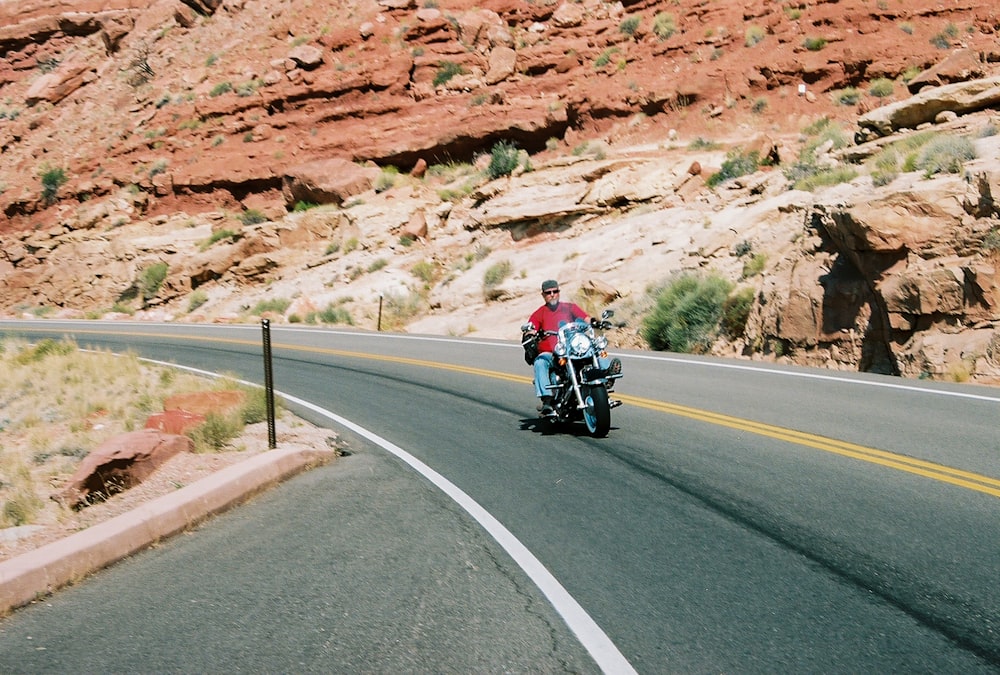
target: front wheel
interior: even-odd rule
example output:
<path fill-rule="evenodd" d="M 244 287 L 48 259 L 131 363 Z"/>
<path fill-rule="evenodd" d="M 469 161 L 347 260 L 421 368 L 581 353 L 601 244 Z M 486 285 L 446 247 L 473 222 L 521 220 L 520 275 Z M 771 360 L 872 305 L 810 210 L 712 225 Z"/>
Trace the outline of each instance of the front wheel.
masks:
<path fill-rule="evenodd" d="M 607 390 L 601 386 L 595 386 L 585 388 L 583 398 L 585 406 L 583 416 L 588 430 L 593 437 L 600 438 L 605 437 L 610 429 L 610 407 Z"/>

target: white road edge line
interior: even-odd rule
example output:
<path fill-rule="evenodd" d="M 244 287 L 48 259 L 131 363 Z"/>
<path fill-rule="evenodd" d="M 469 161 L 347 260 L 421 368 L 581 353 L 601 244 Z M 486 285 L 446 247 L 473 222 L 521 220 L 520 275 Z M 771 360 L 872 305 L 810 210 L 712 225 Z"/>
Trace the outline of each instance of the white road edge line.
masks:
<path fill-rule="evenodd" d="M 543 593 L 590 654 L 602 671 L 613 675 L 638 673 L 600 627 L 534 555 L 505 526 L 467 494 L 443 476 L 403 449 L 378 435 L 334 413 L 309 402 L 275 390 L 277 394 L 289 401 L 313 411 L 374 443 L 403 461 L 443 492 L 459 505 L 494 538 Z M 220 378 L 218 374 L 191 367 L 144 358 L 140 360 L 172 368 L 177 368 L 212 378 Z M 241 384 L 257 387 L 262 385 L 237 379 Z"/>

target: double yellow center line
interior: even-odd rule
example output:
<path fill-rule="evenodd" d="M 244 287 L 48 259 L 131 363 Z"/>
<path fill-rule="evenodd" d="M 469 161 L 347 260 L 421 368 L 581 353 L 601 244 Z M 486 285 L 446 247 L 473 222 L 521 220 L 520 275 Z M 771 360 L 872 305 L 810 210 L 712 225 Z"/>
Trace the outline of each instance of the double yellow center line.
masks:
<path fill-rule="evenodd" d="M 816 435 L 670 403 L 623 395 L 619 396 L 623 401 L 635 406 L 730 428 L 800 445 L 925 477 L 994 496 L 1000 498 L 1000 480 L 986 476 L 922 460 Z"/>

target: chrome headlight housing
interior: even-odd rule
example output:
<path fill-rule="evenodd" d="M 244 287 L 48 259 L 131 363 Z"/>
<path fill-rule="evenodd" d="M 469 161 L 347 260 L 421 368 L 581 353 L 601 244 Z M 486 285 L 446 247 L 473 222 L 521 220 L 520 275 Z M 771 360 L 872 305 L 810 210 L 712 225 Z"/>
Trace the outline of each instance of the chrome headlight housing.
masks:
<path fill-rule="evenodd" d="M 569 351 L 572 357 L 582 357 L 587 355 L 592 349 L 592 341 L 588 336 L 582 333 L 576 333 L 569 338 Z"/>
<path fill-rule="evenodd" d="M 608 345 L 608 341 L 606 337 L 602 336 L 599 336 L 594 339 L 594 344 L 595 348 L 599 351 L 605 350 Z"/>
<path fill-rule="evenodd" d="M 566 352 L 565 346 L 563 342 L 558 342 L 554 348 L 553 351 L 556 356 L 565 356 Z"/>

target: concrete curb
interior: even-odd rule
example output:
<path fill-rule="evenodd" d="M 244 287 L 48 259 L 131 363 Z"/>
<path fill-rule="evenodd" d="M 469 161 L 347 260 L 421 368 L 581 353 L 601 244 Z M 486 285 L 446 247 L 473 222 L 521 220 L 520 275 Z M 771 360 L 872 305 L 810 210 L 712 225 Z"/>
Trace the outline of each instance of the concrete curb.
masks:
<path fill-rule="evenodd" d="M 276 449 L 257 455 L 202 479 L 173 493 L 165 495 L 124 514 L 37 549 L 0 563 L 0 616 L 8 615 L 13 610 L 139 551 L 157 542 L 187 529 L 302 471 L 330 461 L 336 454 L 334 450 L 294 449 Z"/>

